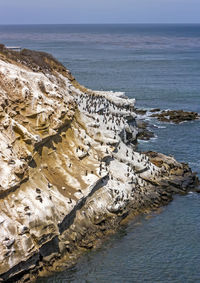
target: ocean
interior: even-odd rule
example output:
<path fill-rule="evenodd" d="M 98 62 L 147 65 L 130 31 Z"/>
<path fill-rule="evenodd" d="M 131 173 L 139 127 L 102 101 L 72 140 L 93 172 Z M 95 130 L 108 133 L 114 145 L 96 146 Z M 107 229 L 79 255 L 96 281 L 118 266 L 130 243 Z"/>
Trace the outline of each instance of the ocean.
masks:
<path fill-rule="evenodd" d="M 68 68 L 80 83 L 92 89 L 103 90 L 124 91 L 129 98 L 136 98 L 136 106 L 140 108 L 180 109 L 200 112 L 200 25 L 146 25 L 117 24 L 113 25 L 54 25 L 0 26 L 0 42 L 6 45 L 45 51 L 51 53 Z M 87 282 L 91 283 L 102 282 L 200 282 L 200 194 L 190 193 L 185 196 L 175 196 L 173 202 L 158 211 L 148 215 L 141 215 L 125 226 L 121 227 L 117 233 L 109 238 L 102 246 L 95 250 L 86 253 L 73 268 L 66 270 L 48 278 L 41 278 L 36 282 Z M 161 123 L 152 118 L 149 122 L 155 134 L 155 138 L 147 142 L 141 141 L 138 146 L 139 150 L 152 150 L 172 155 L 179 161 L 189 163 L 190 167 L 200 175 L 200 121 L 195 121 L 182 123 L 178 125 Z"/>

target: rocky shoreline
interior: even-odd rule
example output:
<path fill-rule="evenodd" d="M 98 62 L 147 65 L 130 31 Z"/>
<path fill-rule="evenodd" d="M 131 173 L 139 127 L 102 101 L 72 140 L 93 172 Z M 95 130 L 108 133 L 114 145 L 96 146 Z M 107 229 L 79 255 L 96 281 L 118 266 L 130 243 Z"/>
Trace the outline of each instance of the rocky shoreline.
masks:
<path fill-rule="evenodd" d="M 159 121 L 166 122 L 172 122 L 177 124 L 183 122 L 187 121 L 191 121 L 196 120 L 200 118 L 199 114 L 196 112 L 192 112 L 180 110 L 164 110 L 159 113 L 152 114 L 151 117 L 156 117 Z"/>
<path fill-rule="evenodd" d="M 173 194 L 183 194 L 195 189 L 198 184 L 198 179 L 187 164 L 179 163 L 172 157 L 153 152 L 136 152 L 136 145 L 146 125 L 138 120 L 135 105 L 135 100 L 126 98 L 123 93 L 118 93 L 89 90 L 78 84 L 69 71 L 49 54 L 27 50 L 23 50 L 19 52 L 9 51 L 1 44 L 0 49 L 0 169 L 0 239 L 0 281 L 5 282 L 32 282 L 40 275 L 55 271 L 64 266 L 72 264 L 83 252 L 96 246 L 100 240 L 111 232 L 115 231 L 124 220 L 131 215 L 148 212 L 169 203 L 173 198 Z"/>
<path fill-rule="evenodd" d="M 135 113 L 140 115 L 141 116 L 145 116 L 157 118 L 159 121 L 164 122 L 179 124 L 179 123 L 188 121 L 199 120 L 200 118 L 200 117 L 199 113 L 195 112 L 179 110 L 161 110 L 158 108 L 151 109 L 149 110 L 136 108 Z"/>

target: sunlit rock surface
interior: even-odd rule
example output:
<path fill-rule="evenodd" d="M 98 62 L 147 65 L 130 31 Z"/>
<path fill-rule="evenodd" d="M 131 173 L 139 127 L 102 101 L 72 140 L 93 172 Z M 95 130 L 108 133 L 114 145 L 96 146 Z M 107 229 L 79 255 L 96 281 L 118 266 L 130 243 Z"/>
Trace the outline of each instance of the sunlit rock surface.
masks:
<path fill-rule="evenodd" d="M 48 54 L 24 50 L 19 53 L 6 50 L 4 46 L 0 46 L 0 277 L 4 282 L 31 281 L 40 273 L 47 269 L 55 270 L 57 261 L 62 262 L 62 256 L 68 256 L 68 261 L 82 250 L 92 248 L 109 230 L 115 230 L 122 220 L 130 214 L 136 215 L 141 212 L 147 212 L 171 201 L 173 193 L 185 193 L 196 186 L 197 179 L 186 164 L 180 164 L 174 158 L 151 152 L 139 153 L 136 149 L 138 130 L 136 121 L 137 117 L 134 106 L 136 100 L 126 98 L 123 93 L 92 91 L 80 86 L 69 72 L 58 62 Z"/>

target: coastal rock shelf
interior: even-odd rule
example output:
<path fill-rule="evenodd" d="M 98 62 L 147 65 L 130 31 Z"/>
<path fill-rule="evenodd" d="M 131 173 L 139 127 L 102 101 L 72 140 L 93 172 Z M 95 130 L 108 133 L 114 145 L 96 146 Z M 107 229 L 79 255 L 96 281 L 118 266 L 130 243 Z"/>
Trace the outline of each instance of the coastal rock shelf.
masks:
<path fill-rule="evenodd" d="M 135 100 L 126 98 L 123 93 L 94 91 L 81 87 L 65 67 L 48 54 L 27 50 L 23 50 L 19 52 L 11 51 L 0 45 L 0 240 L 0 282 L 23 282 L 33 281 L 37 276 L 49 271 L 55 271 L 64 264 L 69 266 L 83 251 L 95 247 L 104 236 L 115 230 L 127 216 L 150 211 L 168 203 L 175 193 L 185 193 L 194 189 L 198 182 L 197 177 L 186 164 L 179 163 L 172 157 L 153 152 L 137 152 L 136 148 L 139 131 L 137 117 L 135 110 Z"/>
<path fill-rule="evenodd" d="M 200 118 L 200 115 L 196 112 L 191 112 L 180 110 L 164 110 L 166 111 L 161 111 L 161 113 L 156 113 L 151 115 L 151 117 L 156 117 L 159 121 L 164 122 L 170 122 L 177 123 L 177 124 L 185 121 L 189 121 L 196 120 Z"/>
<path fill-rule="evenodd" d="M 148 110 L 144 109 L 140 109 L 136 108 L 135 110 L 135 114 L 136 113 L 142 117 L 144 116 L 157 118 L 159 121 L 164 122 L 179 124 L 179 123 L 184 122 L 198 120 L 200 119 L 200 114 L 196 112 L 185 111 L 181 110 L 162 110 L 162 112 L 159 108 L 155 108 Z"/>

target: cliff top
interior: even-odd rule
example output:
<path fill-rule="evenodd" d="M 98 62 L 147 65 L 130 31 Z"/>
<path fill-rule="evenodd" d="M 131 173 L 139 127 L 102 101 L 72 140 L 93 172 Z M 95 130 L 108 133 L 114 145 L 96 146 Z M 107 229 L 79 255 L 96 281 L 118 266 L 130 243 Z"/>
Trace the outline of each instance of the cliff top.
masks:
<path fill-rule="evenodd" d="M 35 72 L 49 73 L 53 73 L 58 72 L 68 77 L 71 81 L 75 79 L 74 78 L 69 71 L 65 68 L 63 64 L 62 64 L 51 55 L 45 52 L 39 51 L 35 51 L 27 49 L 22 49 L 21 51 L 17 51 L 11 50 L 5 47 L 5 45 L 1 44 L 0 45 L 0 59 L 12 63 L 22 64 L 30 69 Z"/>

